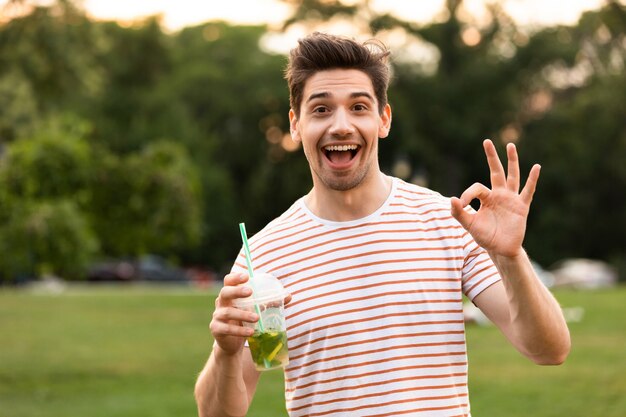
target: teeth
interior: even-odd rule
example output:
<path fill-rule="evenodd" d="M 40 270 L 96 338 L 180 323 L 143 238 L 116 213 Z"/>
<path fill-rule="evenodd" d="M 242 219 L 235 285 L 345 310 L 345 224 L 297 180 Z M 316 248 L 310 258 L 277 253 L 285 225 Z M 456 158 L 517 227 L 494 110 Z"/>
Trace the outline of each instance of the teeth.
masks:
<path fill-rule="evenodd" d="M 326 146 L 324 149 L 327 151 L 352 151 L 357 149 L 357 145 L 332 145 L 330 146 Z"/>

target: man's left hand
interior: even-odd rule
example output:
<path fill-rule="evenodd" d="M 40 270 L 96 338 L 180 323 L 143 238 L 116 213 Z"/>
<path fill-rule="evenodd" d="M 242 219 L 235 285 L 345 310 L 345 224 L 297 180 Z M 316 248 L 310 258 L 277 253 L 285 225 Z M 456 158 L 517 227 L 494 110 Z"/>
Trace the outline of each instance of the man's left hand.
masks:
<path fill-rule="evenodd" d="M 451 202 L 451 212 L 453 216 L 472 236 L 477 243 L 491 254 L 508 257 L 515 257 L 523 252 L 522 245 L 525 233 L 528 213 L 538 180 L 541 167 L 537 163 L 532 167 L 525 185 L 520 193 L 520 179 L 519 162 L 515 144 L 509 143 L 506 148 L 508 161 L 506 173 L 496 151 L 494 144 L 489 140 L 485 140 L 483 144 L 488 163 L 490 169 L 491 189 L 480 183 L 475 183 L 463 192 L 460 198 L 452 197 Z M 473 199 L 479 199 L 481 208 L 475 212 L 466 211 L 464 207 L 468 206 Z"/>

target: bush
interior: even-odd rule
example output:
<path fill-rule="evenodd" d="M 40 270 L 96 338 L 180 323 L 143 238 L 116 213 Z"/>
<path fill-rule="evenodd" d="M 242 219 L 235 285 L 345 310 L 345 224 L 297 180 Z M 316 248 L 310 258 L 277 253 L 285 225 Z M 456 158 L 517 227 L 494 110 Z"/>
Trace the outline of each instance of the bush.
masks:
<path fill-rule="evenodd" d="M 0 259 L 0 271 L 5 280 L 12 281 L 20 278 L 54 274 L 70 279 L 83 278 L 85 269 L 98 248 L 98 243 L 82 212 L 72 201 L 64 200 L 16 204 L 8 215 L 8 220 L 0 228 L 0 250 L 3 255 Z"/>

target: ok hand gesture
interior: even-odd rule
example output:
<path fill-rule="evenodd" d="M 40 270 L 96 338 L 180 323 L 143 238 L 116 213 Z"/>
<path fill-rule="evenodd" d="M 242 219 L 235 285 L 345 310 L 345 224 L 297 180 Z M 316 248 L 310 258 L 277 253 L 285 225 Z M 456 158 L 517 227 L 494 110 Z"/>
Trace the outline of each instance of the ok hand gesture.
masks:
<path fill-rule="evenodd" d="M 506 175 L 493 143 L 489 140 L 485 140 L 483 144 L 488 163 L 490 169 L 491 189 L 480 183 L 475 183 L 463 192 L 460 198 L 452 197 L 451 202 L 451 212 L 453 216 L 472 236 L 477 243 L 492 255 L 511 257 L 516 256 L 523 252 L 522 245 L 525 233 L 527 217 L 540 172 L 540 166 L 536 164 L 532 167 L 527 182 L 520 193 L 520 176 L 518 156 L 515 146 L 511 142 L 506 147 L 508 162 Z M 463 209 L 474 199 L 479 199 L 480 207 L 477 212 L 471 213 Z"/>

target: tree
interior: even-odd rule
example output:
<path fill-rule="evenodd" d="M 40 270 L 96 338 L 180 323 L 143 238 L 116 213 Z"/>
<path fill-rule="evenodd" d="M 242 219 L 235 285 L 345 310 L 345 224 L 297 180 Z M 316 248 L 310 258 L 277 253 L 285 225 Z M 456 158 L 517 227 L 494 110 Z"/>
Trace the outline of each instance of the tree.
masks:
<path fill-rule="evenodd" d="M 100 74 L 96 65 L 94 52 L 101 45 L 92 33 L 93 26 L 83 11 L 70 0 L 58 0 L 49 6 L 32 6 L 25 4 L 24 8 L 30 8 L 30 12 L 21 14 L 4 24 L 0 25 L 0 78 L 9 74 L 14 77 L 18 76 L 27 80 L 31 91 L 35 92 L 37 111 L 44 114 L 51 112 L 61 113 L 70 105 L 75 111 L 89 107 L 89 99 L 100 91 Z"/>
<path fill-rule="evenodd" d="M 120 157 L 103 150 L 98 151 L 99 156 L 92 191 L 92 196 L 88 214 L 100 239 L 105 254 L 117 256 L 139 255 L 147 253 L 167 254 L 187 249 L 197 243 L 201 236 L 200 197 L 199 175 L 183 147 L 172 142 L 160 141 L 149 145 L 139 152 Z"/>
<path fill-rule="evenodd" d="M 266 28 L 262 26 L 231 26 L 222 22 L 211 22 L 203 25 L 186 28 L 173 37 L 173 72 L 166 88 L 170 88 L 172 101 L 183 107 L 200 132 L 199 137 L 182 139 L 192 151 L 194 161 L 200 166 L 204 193 L 204 239 L 192 258 L 200 263 L 207 263 L 222 271 L 229 268 L 241 245 L 237 224 L 244 220 L 251 234 L 258 231 L 268 220 L 278 215 L 310 186 L 308 167 L 302 153 L 287 151 L 282 144 L 288 132 L 288 94 L 282 75 L 286 57 L 261 50 L 259 45 Z"/>
<path fill-rule="evenodd" d="M 137 151 L 151 141 L 167 137 L 178 137 L 194 131 L 184 126 L 188 119 L 182 114 L 171 96 L 163 96 L 164 88 L 168 83 L 172 68 L 170 39 L 162 30 L 159 17 L 150 17 L 129 27 L 123 27 L 114 22 L 93 23 L 97 38 L 103 46 L 94 52 L 94 58 L 103 77 L 103 92 L 94 98 L 93 112 L 88 116 L 93 120 L 97 135 L 111 151 L 121 154 Z"/>
<path fill-rule="evenodd" d="M 17 70 L 13 70 L 0 75 L 0 145 L 10 142 L 19 137 L 23 137 L 33 133 L 35 126 L 39 121 L 39 117 L 35 95 L 27 79 Z"/>
<path fill-rule="evenodd" d="M 52 273 L 69 278 L 80 278 L 89 263 L 104 250 L 107 255 L 136 255 L 148 252 L 168 254 L 193 247 L 201 236 L 201 193 L 198 173 L 183 147 L 173 142 L 163 141 L 152 143 L 139 152 L 119 157 L 101 147 L 92 146 L 85 138 L 90 125 L 70 116 L 67 120 L 52 119 L 30 139 L 19 139 L 8 145 L 0 161 L 0 240 L 6 251 L 5 259 L 0 264 L 0 272 L 7 280 L 19 275 L 34 276 L 45 273 Z"/>
<path fill-rule="evenodd" d="M 20 139 L 8 146 L 0 167 L 0 180 L 6 193 L 20 200 L 33 200 L 55 198 L 66 198 L 75 200 L 84 204 L 89 198 L 89 189 L 92 175 L 91 168 L 93 162 L 91 149 L 89 144 L 84 138 L 84 134 L 89 128 L 85 122 L 67 115 L 65 119 L 51 119 L 42 125 L 41 130 L 37 131 L 32 139 Z M 69 131 L 66 125 L 73 125 Z"/>
<path fill-rule="evenodd" d="M 98 241 L 86 217 L 84 210 L 90 198 L 91 169 L 92 155 L 88 144 L 77 133 L 84 125 L 74 119 L 76 136 L 70 132 L 63 133 L 55 128 L 63 124 L 50 122 L 31 139 L 19 139 L 8 145 L 0 161 L 0 242 L 4 254 L 0 263 L 0 274 L 4 279 L 13 280 L 19 277 L 34 277 L 44 274 L 55 274 L 68 278 L 79 278 L 98 248 Z"/>
<path fill-rule="evenodd" d="M 624 119 L 624 104 L 626 100 L 626 78 L 623 73 L 626 62 L 626 8 L 613 1 L 600 10 L 586 13 L 577 26 L 546 30 L 541 36 L 551 44 L 567 43 L 574 46 L 579 52 L 569 66 L 557 63 L 546 71 L 547 79 L 551 84 L 548 110 L 541 117 L 530 120 L 526 127 L 522 138 L 527 151 L 527 157 L 543 163 L 541 183 L 535 199 L 536 211 L 529 220 L 529 226 L 540 233 L 529 237 L 528 245 L 536 249 L 537 259 L 547 263 L 566 257 L 587 257 L 607 260 L 620 268 L 620 278 L 626 279 L 626 237 L 620 231 L 626 230 L 626 195 L 622 190 L 626 189 L 626 126 Z"/>
<path fill-rule="evenodd" d="M 66 199 L 58 200 L 22 201 L 13 204 L 8 213 L 2 213 L 6 220 L 0 226 L 0 249 L 4 255 L 0 258 L 0 278 L 10 281 L 35 278 L 39 276 L 52 274 L 68 279 L 82 279 L 86 268 L 98 250 L 98 241 L 87 221 L 84 214 L 74 202 Z"/>
<path fill-rule="evenodd" d="M 543 164 L 542 174 L 529 221 L 526 245 L 536 259 L 547 265 L 565 257 L 573 256 L 599 258 L 626 266 L 625 242 L 622 234 L 613 231 L 625 229 L 626 202 L 624 198 L 624 168 L 626 137 L 624 120 L 626 47 L 626 7 L 618 1 L 610 1 L 599 10 L 584 14 L 577 25 L 548 27 L 532 32 L 518 27 L 495 3 L 490 6 L 488 24 L 480 26 L 462 13 L 463 1 L 447 0 L 445 18 L 421 26 L 389 14 L 379 15 L 369 7 L 369 1 L 350 2 L 350 7 L 340 7 L 342 2 L 311 1 L 301 2 L 285 0 L 295 6 L 294 17 L 286 23 L 304 22 L 314 25 L 324 18 L 344 16 L 356 20 L 363 30 L 384 39 L 386 35 L 398 30 L 405 34 L 408 43 L 426 45 L 430 52 L 430 65 L 396 57 L 393 63 L 394 76 L 389 95 L 394 112 L 392 140 L 381 144 L 381 165 L 389 171 L 397 160 L 409 161 L 408 179 L 416 173 L 427 178 L 431 187 L 445 194 L 457 195 L 474 181 L 490 182 L 480 143 L 487 136 L 499 143 L 517 142 L 525 173 L 535 161 Z"/>
<path fill-rule="evenodd" d="M 159 17 L 151 17 L 128 26 L 91 20 L 72 0 L 58 0 L 50 6 L 28 8 L 29 1 L 14 1 L 27 11 L 0 26 L 0 155 L 17 152 L 21 166 L 4 173 L 6 187 L 0 190 L 0 225 L 4 225 L 18 203 L 32 207 L 69 200 L 77 211 L 101 242 L 101 254 L 111 256 L 152 251 L 225 271 L 241 246 L 236 224 L 244 220 L 250 233 L 256 232 L 312 186 L 306 160 L 289 139 L 288 93 L 282 74 L 287 57 L 264 49 L 266 26 L 233 26 L 223 22 L 209 22 L 170 34 L 164 31 Z M 530 253 L 546 265 L 566 256 L 599 257 L 626 265 L 623 239 L 608 227 L 624 228 L 625 201 L 614 191 L 624 188 L 623 118 L 625 5 L 609 0 L 603 8 L 585 14 L 576 25 L 548 27 L 533 31 L 518 27 L 494 1 L 489 7 L 487 20 L 479 23 L 466 13 L 462 0 L 448 0 L 435 21 L 420 25 L 395 15 L 377 13 L 371 1 L 285 0 L 295 12 L 284 26 L 302 25 L 310 32 L 326 22 L 346 20 L 365 37 L 376 36 L 391 46 L 393 77 L 389 95 L 394 112 L 392 133 L 380 146 L 381 168 L 409 180 L 421 181 L 446 195 L 457 195 L 474 181 L 489 182 L 480 142 L 490 136 L 503 152 L 503 142 L 517 142 L 525 173 L 534 161 L 544 166 L 529 223 L 527 245 Z M 49 149 L 27 141 L 40 137 L 53 120 L 58 136 L 47 133 Z M 68 154 L 84 152 L 88 164 L 69 164 Z M 588 224 L 591 216 L 608 220 Z M 606 156 L 599 146 L 611 148 Z"/>

